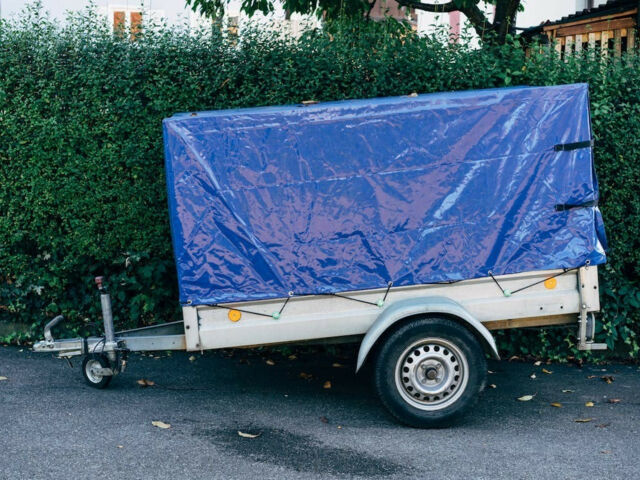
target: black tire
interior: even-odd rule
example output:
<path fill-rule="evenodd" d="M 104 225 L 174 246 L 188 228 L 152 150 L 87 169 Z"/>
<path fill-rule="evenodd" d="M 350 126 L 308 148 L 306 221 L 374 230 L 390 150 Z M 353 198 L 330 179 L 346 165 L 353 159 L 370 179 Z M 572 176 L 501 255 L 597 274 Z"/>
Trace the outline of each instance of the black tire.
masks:
<path fill-rule="evenodd" d="M 476 337 L 465 327 L 450 319 L 429 317 L 408 321 L 390 334 L 379 348 L 374 362 L 374 386 L 383 404 L 393 417 L 407 425 L 419 428 L 430 428 L 447 426 L 460 417 L 477 399 L 479 393 L 485 388 L 487 365 L 483 349 Z"/>
<path fill-rule="evenodd" d="M 93 388 L 102 389 L 106 388 L 109 384 L 113 376 L 97 376 L 90 373 L 91 366 L 95 366 L 97 361 L 101 368 L 109 368 L 110 366 L 109 362 L 105 355 L 101 354 L 89 354 L 84 357 L 82 364 L 82 371 L 83 377 L 86 383 Z"/>

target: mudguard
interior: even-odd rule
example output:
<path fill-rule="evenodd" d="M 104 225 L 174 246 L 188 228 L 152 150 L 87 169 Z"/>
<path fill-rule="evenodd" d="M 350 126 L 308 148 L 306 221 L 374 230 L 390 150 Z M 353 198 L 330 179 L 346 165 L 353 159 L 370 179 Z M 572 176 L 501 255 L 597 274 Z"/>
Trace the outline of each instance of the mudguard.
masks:
<path fill-rule="evenodd" d="M 356 372 L 361 368 L 371 349 L 383 333 L 395 323 L 411 316 L 428 313 L 444 314 L 455 319 L 470 329 L 480 340 L 486 352 L 491 354 L 496 359 L 500 359 L 494 338 L 486 327 L 458 303 L 446 297 L 435 296 L 429 297 L 415 298 L 399 301 L 392 304 L 383 311 L 368 330 L 361 344 L 359 351 Z"/>

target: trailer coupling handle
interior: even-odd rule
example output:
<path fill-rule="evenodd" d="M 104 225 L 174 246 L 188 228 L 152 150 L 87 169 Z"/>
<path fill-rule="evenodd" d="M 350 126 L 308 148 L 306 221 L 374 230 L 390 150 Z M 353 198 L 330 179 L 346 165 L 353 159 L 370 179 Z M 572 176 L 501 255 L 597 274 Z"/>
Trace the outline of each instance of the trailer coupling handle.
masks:
<path fill-rule="evenodd" d="M 47 343 L 53 343 L 54 339 L 51 333 L 51 329 L 63 321 L 64 319 L 63 315 L 58 315 L 46 324 L 44 328 L 44 336 Z"/>

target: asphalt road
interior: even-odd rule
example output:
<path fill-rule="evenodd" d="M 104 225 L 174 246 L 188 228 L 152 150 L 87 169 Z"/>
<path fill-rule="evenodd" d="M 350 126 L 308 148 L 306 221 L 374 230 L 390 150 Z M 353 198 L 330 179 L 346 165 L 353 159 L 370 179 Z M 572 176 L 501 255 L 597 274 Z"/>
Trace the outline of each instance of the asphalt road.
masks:
<path fill-rule="evenodd" d="M 114 380 L 108 389 L 100 391 L 85 386 L 77 364 L 71 370 L 65 362 L 14 347 L 0 347 L 0 397 L 0 479 L 98 478 L 113 479 L 307 478 L 572 479 L 585 478 L 640 479 L 640 369 L 626 365 L 591 366 L 541 365 L 506 361 L 490 363 L 489 383 L 496 387 L 487 389 L 471 413 L 452 429 L 420 430 L 400 426 L 390 419 L 373 395 L 366 376 L 353 374 L 354 361 L 311 351 L 291 360 L 277 353 L 249 351 L 212 352 L 189 359 L 190 354 L 178 353 L 160 358 L 136 355 L 130 359 L 127 372 Z M 156 383 L 144 389 L 136 383 L 143 378 Z M 167 430 L 153 426 L 151 421 L 161 421 L 171 425 Z M 528 393 L 536 396 L 525 403 L 515 399 Z M 241 437 L 238 432 L 260 435 L 255 438 Z M 602 377 L 611 375 L 613 382 L 608 384 Z M 593 419 L 579 424 L 575 419 Z M 328 380 L 332 388 L 323 388 Z"/>

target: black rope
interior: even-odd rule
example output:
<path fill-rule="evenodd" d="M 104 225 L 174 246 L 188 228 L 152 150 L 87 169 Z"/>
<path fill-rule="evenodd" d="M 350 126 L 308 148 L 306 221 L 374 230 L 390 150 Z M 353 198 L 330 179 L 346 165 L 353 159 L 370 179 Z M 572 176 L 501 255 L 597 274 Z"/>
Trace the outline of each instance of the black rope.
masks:
<path fill-rule="evenodd" d="M 557 274 L 542 280 L 540 280 L 524 287 L 522 287 L 510 293 L 514 294 L 539 284 L 545 282 L 550 279 L 563 275 L 570 271 L 575 270 L 576 270 L 580 267 L 575 267 L 577 268 L 567 269 L 563 269 L 563 272 Z"/>
<path fill-rule="evenodd" d="M 505 291 L 501 286 L 497 280 L 493 275 L 491 270 L 487 272 L 489 275 L 501 291 L 504 295 L 505 293 Z"/>
<path fill-rule="evenodd" d="M 582 267 L 575 267 L 570 269 L 564 268 L 562 272 L 554 275 L 550 277 L 537 281 L 529 285 L 520 288 L 513 291 L 504 290 L 498 281 L 493 275 L 492 271 L 489 271 L 488 274 L 500 289 L 503 294 L 508 297 L 522 291 L 537 285 L 545 282 L 550 279 L 558 277 L 567 273 L 574 270 L 577 270 Z M 591 261 L 587 261 L 584 266 L 589 266 Z"/>
<path fill-rule="evenodd" d="M 294 294 L 291 290 L 288 296 L 281 307 L 279 311 L 272 314 L 268 314 L 260 312 L 256 312 L 228 306 L 224 305 L 216 304 L 209 306 L 230 310 L 235 310 L 243 313 L 250 314 L 272 318 L 279 319 L 282 313 L 290 300 Z"/>
<path fill-rule="evenodd" d="M 391 282 L 388 282 L 387 290 L 386 291 L 382 301 L 386 301 L 386 299 L 393 284 L 393 282 L 389 281 Z"/>
<path fill-rule="evenodd" d="M 354 301 L 367 304 L 376 306 L 378 305 L 377 303 L 355 298 L 345 296 L 335 293 L 330 293 L 326 295 L 336 296 L 334 297 L 336 297 Z"/>

